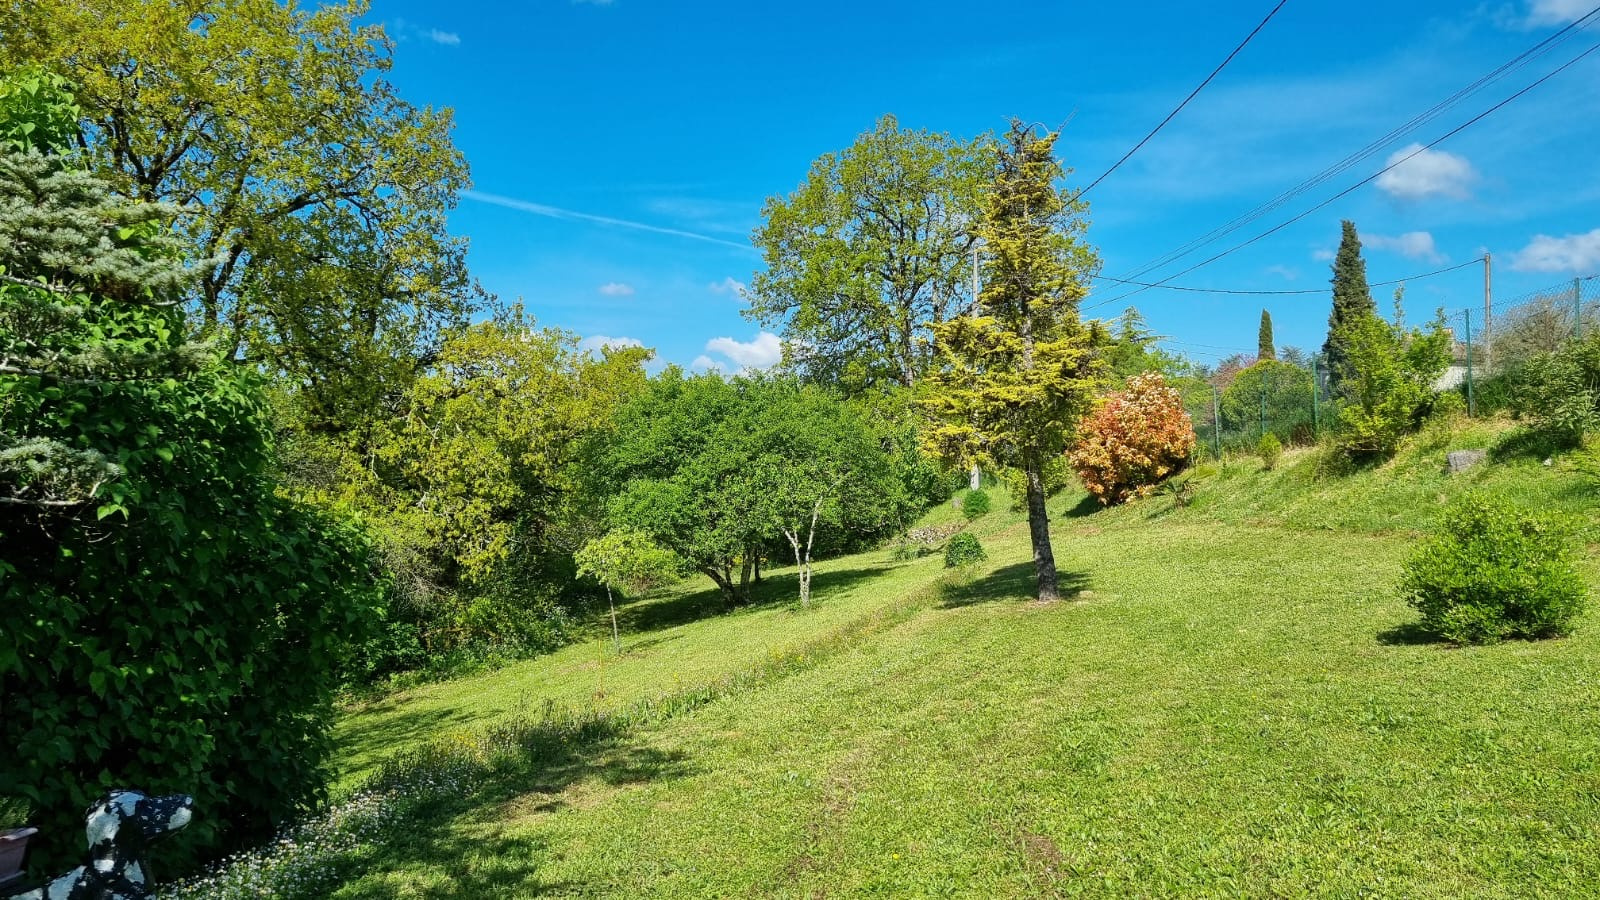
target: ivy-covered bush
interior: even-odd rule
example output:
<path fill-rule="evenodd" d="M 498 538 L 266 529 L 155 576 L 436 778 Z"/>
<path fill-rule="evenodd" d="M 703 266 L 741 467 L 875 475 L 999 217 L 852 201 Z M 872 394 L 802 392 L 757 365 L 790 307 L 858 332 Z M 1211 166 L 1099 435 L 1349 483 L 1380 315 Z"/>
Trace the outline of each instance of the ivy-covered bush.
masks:
<path fill-rule="evenodd" d="M 0 148 L 0 262 L 8 279 L 0 290 L 0 352 L 9 362 L 0 379 L 0 646 L 0 795 L 24 805 L 28 821 L 42 828 L 29 865 L 40 872 L 77 863 L 82 855 L 83 809 L 111 786 L 195 795 L 198 812 L 192 825 L 157 852 L 170 862 L 259 837 L 318 798 L 326 782 L 331 696 L 343 654 L 382 600 L 363 535 L 351 526 L 279 498 L 272 482 L 268 415 L 256 379 L 188 340 L 180 299 L 184 269 L 164 225 L 165 209 L 122 201 L 57 148 L 69 141 L 31 129 L 34 146 Z M 60 84 L 34 79 L 40 91 L 60 91 Z"/>
<path fill-rule="evenodd" d="M 991 508 L 990 500 L 986 492 L 979 490 L 970 490 L 963 494 L 961 507 L 963 515 L 969 521 L 975 520 L 987 514 Z"/>
<path fill-rule="evenodd" d="M 1114 392 L 1101 399 L 1079 425 L 1077 441 L 1067 455 L 1087 490 L 1106 506 L 1149 494 L 1162 480 L 1182 470 L 1192 458 L 1196 443 L 1194 428 L 1178 391 L 1168 386 L 1160 373 L 1148 373 L 1130 378 L 1126 390 Z"/>
<path fill-rule="evenodd" d="M 1502 498 L 1479 494 L 1460 499 L 1446 511 L 1437 534 L 1408 561 L 1401 587 L 1408 602 L 1422 614 L 1422 627 L 1448 640 L 1464 643 L 1492 642 L 1512 637 L 1538 638 L 1567 634 L 1586 601 L 1585 585 L 1576 568 L 1570 535 L 1550 519 L 1518 509 Z"/>
<path fill-rule="evenodd" d="M 944 564 L 946 568 L 959 569 L 966 569 L 988 560 L 987 554 L 976 537 L 969 532 L 960 532 L 951 538 L 945 549 Z"/>

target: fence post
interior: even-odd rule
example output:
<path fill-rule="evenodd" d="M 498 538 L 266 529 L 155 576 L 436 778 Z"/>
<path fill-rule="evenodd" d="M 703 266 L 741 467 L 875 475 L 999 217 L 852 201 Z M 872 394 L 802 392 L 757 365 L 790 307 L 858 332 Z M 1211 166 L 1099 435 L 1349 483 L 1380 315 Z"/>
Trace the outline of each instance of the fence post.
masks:
<path fill-rule="evenodd" d="M 1313 360 L 1312 373 L 1313 377 L 1312 392 L 1313 434 L 1314 441 L 1320 439 L 1319 402 L 1319 391 L 1320 365 Z"/>
<path fill-rule="evenodd" d="M 1573 278 L 1573 308 L 1574 316 L 1573 335 L 1574 339 L 1581 339 L 1582 335 L 1581 304 L 1581 278 Z"/>
<path fill-rule="evenodd" d="M 1219 400 L 1217 388 L 1213 385 L 1213 436 L 1214 452 L 1218 460 L 1221 461 L 1220 426 Z"/>
<path fill-rule="evenodd" d="M 1468 416 L 1475 416 L 1475 406 L 1473 380 L 1472 334 L 1470 317 L 1471 309 L 1464 310 L 1466 357 L 1466 385 Z"/>

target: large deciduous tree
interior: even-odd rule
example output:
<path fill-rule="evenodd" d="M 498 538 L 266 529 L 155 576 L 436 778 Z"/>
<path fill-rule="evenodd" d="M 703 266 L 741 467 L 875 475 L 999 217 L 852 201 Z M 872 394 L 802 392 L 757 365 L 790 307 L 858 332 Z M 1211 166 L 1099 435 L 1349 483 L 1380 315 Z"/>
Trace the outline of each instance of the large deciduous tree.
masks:
<path fill-rule="evenodd" d="M 875 386 L 914 384 L 933 363 L 933 328 L 947 319 L 971 311 L 970 267 L 983 186 L 992 167 L 989 141 L 962 141 L 944 134 L 902 129 L 892 116 L 886 116 L 848 148 L 816 159 L 805 182 L 792 195 L 769 198 L 752 240 L 763 254 L 767 268 L 751 280 L 746 316 L 783 330 L 791 364 L 802 372 L 852 392 Z"/>
<path fill-rule="evenodd" d="M 471 305 L 462 240 L 447 235 L 445 218 L 467 176 L 465 161 L 450 143 L 451 113 L 409 105 L 383 76 L 391 65 L 391 45 L 379 26 L 358 23 L 368 9 L 360 1 L 306 10 L 277 0 L 43 0 L 11 6 L 0 64 L 39 63 L 73 80 L 88 125 L 83 135 L 103 176 L 124 196 L 179 206 L 179 225 L 202 263 L 190 298 L 200 327 L 227 355 L 288 376 L 322 424 L 337 427 L 344 418 L 371 415 L 374 399 L 436 347 L 442 330 Z"/>
<path fill-rule="evenodd" d="M 1022 470 L 1040 601 L 1060 598 L 1046 510 L 1045 465 L 1068 447 L 1073 427 L 1091 402 L 1100 365 L 1094 348 L 1108 340 L 1098 326 L 1085 326 L 1077 309 L 1099 260 L 1084 240 L 1086 204 L 1068 195 L 1057 183 L 1065 171 L 1052 153 L 1058 134 L 1043 134 L 1015 121 L 1002 146 L 978 231 L 987 244 L 981 315 L 959 316 L 937 327 L 940 365 L 927 380 L 929 389 L 922 403 L 935 421 L 923 436 L 928 447 L 948 457 L 989 462 Z"/>
<path fill-rule="evenodd" d="M 1346 219 L 1342 224 L 1342 238 L 1332 266 L 1332 285 L 1333 303 L 1329 321 L 1329 330 L 1323 349 L 1330 385 L 1343 396 L 1348 394 L 1347 383 L 1356 376 L 1352 369 L 1351 357 L 1352 330 L 1364 328 L 1368 317 L 1377 317 L 1377 311 L 1367 280 L 1365 263 L 1361 253 L 1362 246 L 1354 223 Z"/>

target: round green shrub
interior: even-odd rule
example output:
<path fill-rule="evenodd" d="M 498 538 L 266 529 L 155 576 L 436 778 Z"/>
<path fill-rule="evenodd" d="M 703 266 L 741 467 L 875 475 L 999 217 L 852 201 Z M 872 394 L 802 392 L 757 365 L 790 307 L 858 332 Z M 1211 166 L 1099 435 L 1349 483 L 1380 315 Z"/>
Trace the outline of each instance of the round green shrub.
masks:
<path fill-rule="evenodd" d="M 989 497 L 983 490 L 972 490 L 965 493 L 962 499 L 962 513 L 968 521 L 975 520 L 988 513 L 991 508 Z"/>
<path fill-rule="evenodd" d="M 1264 470 L 1271 470 L 1275 468 L 1282 455 L 1283 449 L 1281 441 L 1275 434 L 1268 432 L 1262 436 L 1257 445 L 1256 451 L 1261 460 Z"/>
<path fill-rule="evenodd" d="M 1444 515 L 1438 534 L 1421 547 L 1407 564 L 1401 586 L 1408 602 L 1422 614 L 1422 627 L 1446 639 L 1461 643 L 1486 643 L 1512 637 L 1540 638 L 1567 634 L 1587 601 L 1584 583 L 1576 568 L 1569 533 L 1549 518 L 1514 508 L 1506 499 L 1485 495 L 1470 495 L 1452 505 Z"/>
<path fill-rule="evenodd" d="M 977 538 L 969 532 L 961 532 L 952 537 L 946 547 L 944 564 L 946 568 L 964 568 L 976 565 L 988 559 L 987 555 Z"/>

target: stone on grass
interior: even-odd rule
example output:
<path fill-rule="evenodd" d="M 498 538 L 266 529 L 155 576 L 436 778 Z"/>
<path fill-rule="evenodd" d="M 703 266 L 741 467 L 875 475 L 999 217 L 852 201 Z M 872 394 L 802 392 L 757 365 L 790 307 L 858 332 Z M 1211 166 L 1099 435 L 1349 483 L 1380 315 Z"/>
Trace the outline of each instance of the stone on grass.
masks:
<path fill-rule="evenodd" d="M 1447 456 L 1448 468 L 1452 474 L 1464 471 L 1485 461 L 1488 453 L 1484 450 L 1463 450 L 1449 452 Z"/>

